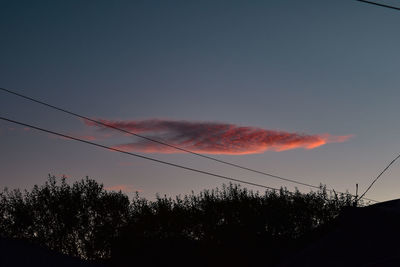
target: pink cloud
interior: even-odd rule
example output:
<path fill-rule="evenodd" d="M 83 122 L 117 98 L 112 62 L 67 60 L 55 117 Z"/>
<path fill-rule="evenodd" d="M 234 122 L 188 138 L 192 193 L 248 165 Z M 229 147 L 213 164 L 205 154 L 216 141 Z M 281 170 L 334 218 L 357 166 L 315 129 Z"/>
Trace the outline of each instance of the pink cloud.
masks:
<path fill-rule="evenodd" d="M 101 120 L 104 124 L 141 134 L 145 134 L 155 139 L 162 140 L 169 144 L 198 153 L 211 154 L 224 154 L 237 155 L 262 153 L 268 150 L 277 151 L 281 151 L 301 148 L 309 150 L 322 146 L 329 143 L 339 143 L 344 142 L 350 139 L 352 135 L 335 136 L 328 134 L 316 134 L 312 135 L 300 133 L 293 133 L 247 126 L 240 126 L 232 124 L 209 122 L 196 122 L 154 119 L 149 120 L 119 121 Z M 135 151 L 149 153 L 183 153 L 182 151 L 146 140 L 142 140 L 133 142 L 120 144 L 113 146 L 115 148 L 130 151 Z M 112 130 L 104 126 L 89 121 L 85 121 L 86 125 L 99 128 L 105 130 Z"/>

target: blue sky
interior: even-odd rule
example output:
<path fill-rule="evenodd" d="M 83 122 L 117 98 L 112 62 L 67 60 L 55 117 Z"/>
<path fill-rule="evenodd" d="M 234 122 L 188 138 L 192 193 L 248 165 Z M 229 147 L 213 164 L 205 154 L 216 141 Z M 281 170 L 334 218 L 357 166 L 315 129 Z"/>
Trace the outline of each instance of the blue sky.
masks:
<path fill-rule="evenodd" d="M 156 118 L 197 122 L 218 122 L 294 133 L 344 135 L 355 135 L 344 143 L 331 143 L 311 150 L 299 149 L 248 155 L 220 155 L 216 157 L 246 166 L 313 184 L 323 183 L 340 191 L 353 190 L 358 182 L 362 191 L 388 162 L 400 153 L 398 115 L 400 53 L 400 37 L 397 33 L 400 20 L 400 12 L 352 1 L 282 1 L 0 1 L 0 85 L 91 117 L 113 120 L 139 120 Z M 1 186 L 28 188 L 43 183 L 48 173 L 56 175 L 67 174 L 72 181 L 88 175 L 109 187 L 123 185 L 140 190 L 144 196 L 153 197 L 155 193 L 175 195 L 217 186 L 223 182 L 214 178 L 188 172 L 49 136 L 0 121 L 0 154 Z M 0 93 L 0 112 L 3 116 L 63 132 L 80 135 L 93 131 L 78 120 L 5 94 Z M 285 186 L 293 190 L 294 185 L 228 167 L 189 155 L 177 154 L 144 154 L 160 159 L 276 187 Z M 367 196 L 379 200 L 398 198 L 400 168 L 396 163 Z M 308 187 L 298 187 L 303 191 L 309 191 Z M 109 140 L 103 140 L 107 144 L 116 144 Z M 397 1 L 385 1 L 393 5 Z"/>

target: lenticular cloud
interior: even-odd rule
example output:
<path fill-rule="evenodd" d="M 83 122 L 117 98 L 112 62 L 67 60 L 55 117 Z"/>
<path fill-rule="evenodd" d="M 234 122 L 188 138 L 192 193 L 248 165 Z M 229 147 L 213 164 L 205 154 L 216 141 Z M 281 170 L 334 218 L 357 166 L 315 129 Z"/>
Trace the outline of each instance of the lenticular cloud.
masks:
<path fill-rule="evenodd" d="M 156 139 L 175 146 L 198 153 L 211 154 L 225 154 L 236 155 L 262 153 L 268 150 L 281 151 L 299 148 L 308 149 L 312 149 L 330 143 L 339 142 L 343 142 L 349 139 L 352 135 L 340 136 L 333 136 L 329 134 L 311 135 L 264 129 L 255 127 L 244 126 L 240 126 L 232 124 L 211 122 L 198 122 L 152 119 L 147 120 L 121 121 L 104 120 L 100 120 L 102 123 Z M 131 151 L 150 153 L 182 153 L 182 151 L 160 144 L 143 139 L 138 141 L 116 145 L 115 148 Z M 85 125 L 101 128 L 106 130 L 110 128 L 88 121 L 85 121 Z"/>

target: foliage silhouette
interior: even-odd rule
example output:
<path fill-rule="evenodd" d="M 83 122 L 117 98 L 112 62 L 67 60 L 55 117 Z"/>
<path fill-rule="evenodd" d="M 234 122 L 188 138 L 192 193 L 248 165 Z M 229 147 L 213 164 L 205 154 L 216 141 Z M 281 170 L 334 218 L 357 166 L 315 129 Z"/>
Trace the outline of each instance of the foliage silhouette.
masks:
<path fill-rule="evenodd" d="M 352 196 L 348 194 L 328 194 L 323 185 L 317 192 L 301 193 L 297 190 L 293 194 L 283 187 L 279 192 L 267 191 L 263 194 L 254 192 L 235 184 L 224 185 L 220 188 L 213 189 L 174 198 L 157 196 L 156 200 L 150 201 L 143 198 L 137 193 L 131 201 L 121 192 L 109 192 L 94 180 L 87 178 L 69 185 L 64 177 L 59 181 L 51 175 L 43 186 L 34 186 L 31 191 L 10 190 L 4 189 L 0 194 L 0 232 L 3 237 L 28 240 L 65 254 L 91 260 L 101 260 L 115 266 L 129 266 L 133 263 L 151 265 L 170 263 L 185 265 L 215 265 L 250 266 L 261 262 L 265 265 L 275 264 L 286 254 L 304 242 L 304 238 L 315 229 L 332 221 L 344 207 L 352 206 Z"/>
<path fill-rule="evenodd" d="M 75 183 L 71 186 L 66 183 L 65 178 L 61 178 L 61 183 L 58 185 L 55 177 L 50 176 L 44 186 L 35 186 L 30 192 L 26 191 L 22 193 L 18 190 L 10 191 L 6 189 L 0 194 L 0 209 L 1 215 L 0 230 L 3 236 L 20 239 L 27 239 L 46 246 L 54 250 L 73 256 L 78 256 L 85 259 L 97 259 L 110 257 L 110 247 L 111 241 L 118 233 L 118 229 L 127 223 L 129 216 L 129 200 L 127 196 L 121 193 L 109 192 L 105 191 L 103 187 L 93 180 L 87 178 Z"/>

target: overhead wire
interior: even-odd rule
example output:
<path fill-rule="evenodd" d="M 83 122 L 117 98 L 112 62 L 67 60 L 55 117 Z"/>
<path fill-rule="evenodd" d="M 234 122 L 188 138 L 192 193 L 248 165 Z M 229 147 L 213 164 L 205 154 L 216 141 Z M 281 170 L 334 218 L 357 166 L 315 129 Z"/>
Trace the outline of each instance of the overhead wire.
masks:
<path fill-rule="evenodd" d="M 218 162 L 227 165 L 248 171 L 259 174 L 264 175 L 276 179 L 296 184 L 313 188 L 320 189 L 320 186 L 315 185 L 287 178 L 280 176 L 246 167 L 241 165 L 222 160 L 217 158 L 201 154 L 190 150 L 166 143 L 166 142 L 152 138 L 142 135 L 102 122 L 103 121 L 93 119 L 65 109 L 31 97 L 22 94 L 9 89 L 3 88 L 0 87 L 0 91 L 1 90 L 5 92 L 25 99 L 48 107 L 65 113 L 79 118 L 85 120 L 95 123 L 102 126 L 135 136 L 143 139 L 163 145 L 184 152 L 204 158 Z M 337 193 L 344 193 L 342 192 L 327 188 L 326 190 L 330 192 Z M 373 200 L 367 199 L 373 201 Z"/>
<path fill-rule="evenodd" d="M 364 197 L 366 193 L 370 190 L 377 180 L 389 169 L 392 164 L 400 158 L 400 154 L 393 159 L 371 183 L 365 191 L 358 199 L 360 199 Z M 375 2 L 364 0 L 355 0 L 357 1 L 373 5 L 383 7 L 400 11 L 400 8 L 398 7 L 393 6 L 385 4 Z"/>
<path fill-rule="evenodd" d="M 378 179 L 389 169 L 392 164 L 400 158 L 400 154 L 394 158 L 383 170 L 372 182 L 365 191 L 362 195 L 360 195 L 359 199 L 363 198 L 365 194 L 369 191 Z"/>
<path fill-rule="evenodd" d="M 29 124 L 7 118 L 0 116 L 0 120 L 6 121 L 12 123 L 27 127 L 43 132 L 51 134 L 80 142 L 99 147 L 105 149 L 118 152 L 132 156 L 137 157 L 159 163 L 179 168 L 190 171 L 207 175 L 231 181 L 249 185 L 266 189 L 274 191 L 279 191 L 280 189 L 256 183 L 251 182 L 241 179 L 234 178 L 223 175 L 218 174 L 189 167 L 157 159 L 150 157 L 137 154 L 126 151 L 112 147 L 100 144 L 69 135 L 53 131 Z M 358 199 L 364 199 L 373 202 L 380 202 L 375 200 L 362 197 Z M 292 194 L 294 192 L 286 191 Z M 354 195 L 348 194 L 350 195 L 354 197 Z"/>
<path fill-rule="evenodd" d="M 39 127 L 0 116 L 0 120 L 1 120 L 16 124 L 47 133 L 59 136 L 65 138 L 77 141 L 95 146 L 109 150 L 114 151 L 133 156 L 152 161 L 179 168 L 186 170 L 203 174 L 231 181 L 263 188 L 275 191 L 279 190 L 279 189 L 271 187 L 256 183 L 250 182 L 240 179 L 233 178 L 226 176 L 213 173 L 173 163 L 141 155 L 133 153 L 119 149 L 104 145 L 93 142 L 61 133 Z"/>
<path fill-rule="evenodd" d="M 355 0 L 357 1 L 369 4 L 378 6 L 387 8 L 396 10 L 400 11 L 400 8 L 398 7 L 396 7 L 389 5 L 379 3 L 365 0 Z"/>
<path fill-rule="evenodd" d="M 245 170 L 264 175 L 273 178 L 297 184 L 314 188 L 319 189 L 322 187 L 314 185 L 279 176 L 264 172 L 253 169 L 229 162 L 195 152 L 173 145 L 167 143 L 162 141 L 138 134 L 103 122 L 99 120 L 96 120 L 56 106 L 45 102 L 22 94 L 9 89 L 3 88 L 0 87 L 0 90 L 17 96 L 25 99 L 48 107 L 65 113 L 97 124 L 106 127 L 116 130 L 141 138 L 166 146 L 188 153 L 211 160 L 231 166 Z M 335 193 L 343 193 L 343 192 L 332 190 L 334 189 L 326 189 L 327 191 Z M 369 201 L 378 202 L 378 201 L 371 199 L 363 198 Z"/>

